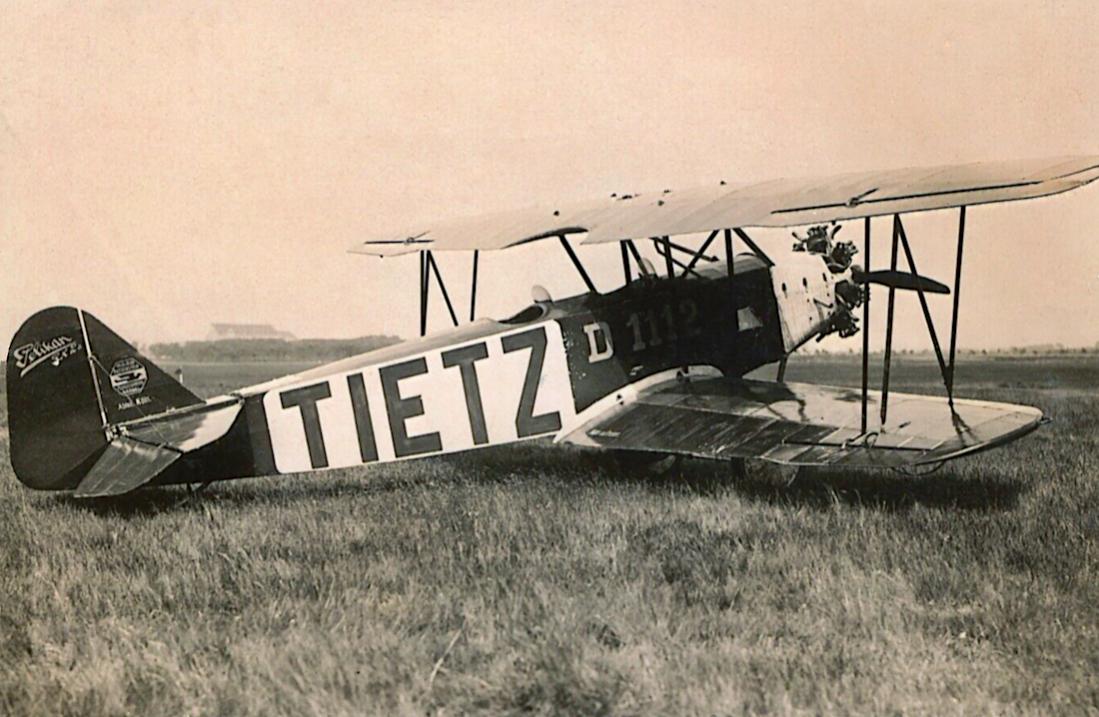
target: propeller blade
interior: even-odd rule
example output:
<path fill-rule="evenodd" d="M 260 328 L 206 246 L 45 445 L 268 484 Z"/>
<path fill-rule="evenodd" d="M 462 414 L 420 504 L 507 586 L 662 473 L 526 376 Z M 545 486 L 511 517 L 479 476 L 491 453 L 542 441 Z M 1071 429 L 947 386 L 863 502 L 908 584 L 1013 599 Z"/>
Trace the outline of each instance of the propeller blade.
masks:
<path fill-rule="evenodd" d="M 857 283 L 870 283 L 905 290 L 922 290 L 927 293 L 942 294 L 949 294 L 950 290 L 948 286 L 930 278 L 911 274 L 911 273 L 892 270 L 880 270 L 869 272 L 853 272 L 852 279 Z"/>

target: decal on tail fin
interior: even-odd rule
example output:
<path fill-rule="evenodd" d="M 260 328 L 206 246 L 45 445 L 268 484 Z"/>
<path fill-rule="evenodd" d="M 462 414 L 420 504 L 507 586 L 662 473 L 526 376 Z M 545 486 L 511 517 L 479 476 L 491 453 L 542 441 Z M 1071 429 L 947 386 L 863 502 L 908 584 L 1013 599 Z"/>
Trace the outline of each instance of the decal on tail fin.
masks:
<path fill-rule="evenodd" d="M 203 403 L 202 400 L 158 367 L 91 314 L 82 312 L 91 350 L 90 358 L 94 368 L 108 424 L 115 424 L 160 413 L 170 409 Z"/>

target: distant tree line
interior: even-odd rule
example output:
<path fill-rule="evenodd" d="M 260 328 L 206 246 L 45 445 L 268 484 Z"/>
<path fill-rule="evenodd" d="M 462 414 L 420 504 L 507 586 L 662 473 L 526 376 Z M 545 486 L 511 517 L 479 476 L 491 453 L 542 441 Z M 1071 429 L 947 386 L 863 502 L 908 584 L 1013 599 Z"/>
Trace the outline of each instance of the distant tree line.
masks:
<path fill-rule="evenodd" d="M 1019 346 L 975 349 L 971 348 L 959 348 L 955 351 L 958 355 L 981 356 L 1054 356 L 1099 353 L 1099 345 L 1092 347 L 1066 347 L 1062 345 L 1035 345 L 1031 346 Z M 820 357 L 825 358 L 861 354 L 861 348 L 849 346 L 843 349 L 802 349 L 795 355 L 802 358 Z M 931 349 L 894 348 L 891 353 L 898 355 L 923 357 L 933 359 L 935 355 Z M 870 350 L 872 355 L 880 355 L 884 352 L 880 348 Z"/>
<path fill-rule="evenodd" d="M 397 337 L 388 335 L 359 337 L 351 339 L 306 339 L 289 341 L 280 339 L 231 339 L 211 341 L 191 341 L 179 343 L 153 343 L 147 349 L 152 357 L 160 360 L 182 362 L 282 361 L 295 362 L 318 362 L 335 360 L 355 355 L 396 343 L 401 340 Z"/>

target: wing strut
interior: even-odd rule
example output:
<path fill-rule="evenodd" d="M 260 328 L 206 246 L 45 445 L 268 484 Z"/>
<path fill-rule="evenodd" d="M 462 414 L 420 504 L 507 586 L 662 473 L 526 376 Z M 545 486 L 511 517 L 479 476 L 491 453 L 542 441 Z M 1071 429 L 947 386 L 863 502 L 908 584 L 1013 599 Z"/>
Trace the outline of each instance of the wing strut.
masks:
<path fill-rule="evenodd" d="M 638 267 L 638 277 L 644 277 L 651 276 L 633 240 L 622 240 L 620 244 L 622 255 L 623 268 L 626 282 L 627 285 L 632 282 L 632 267 L 630 257 L 633 256 L 633 263 Z"/>
<path fill-rule="evenodd" d="M 698 276 L 694 269 L 699 261 L 716 262 L 718 257 L 706 254 L 706 252 L 721 230 L 712 230 L 698 251 L 671 241 L 669 237 L 655 237 L 651 239 L 657 254 L 665 259 L 666 270 L 669 278 L 675 277 L 675 267 L 682 269 L 681 276 L 693 275 Z M 628 265 L 628 258 L 625 246 L 627 242 L 623 240 L 623 260 L 627 268 L 627 284 L 630 280 Z M 671 252 L 678 251 L 688 256 L 685 261 L 675 258 Z"/>
<path fill-rule="evenodd" d="M 693 269 L 695 262 L 694 260 L 686 263 L 672 256 L 672 250 L 677 250 L 682 251 L 691 255 L 693 259 L 701 258 L 699 254 L 687 248 L 671 242 L 666 238 L 662 239 L 653 239 L 654 249 L 658 255 L 664 257 L 669 279 L 675 277 L 675 267 L 679 267 L 683 270 L 681 275 L 686 276 L 690 274 L 698 275 Z"/>
<path fill-rule="evenodd" d="M 471 322 L 475 320 L 475 313 L 477 285 L 479 258 L 479 250 L 474 250 L 473 254 L 472 263 L 471 291 L 470 300 L 470 312 L 469 314 Z"/>
<path fill-rule="evenodd" d="M 962 265 L 966 219 L 966 205 L 959 207 L 959 219 L 949 351 L 948 360 L 944 358 L 927 302 L 926 295 L 921 282 L 916 281 L 916 289 L 925 321 L 947 393 L 948 403 L 952 410 L 954 406 L 953 386 L 954 382 L 958 320 L 960 305 L 959 295 Z M 887 414 L 894 312 L 895 289 L 891 286 L 889 291 L 881 400 L 881 421 L 884 426 Z M 910 272 L 914 277 L 919 278 L 912 252 L 900 215 L 894 213 L 891 270 L 896 271 L 898 255 L 898 245 L 903 248 Z M 865 430 L 865 404 L 867 392 L 867 360 L 865 355 L 868 348 L 868 308 L 864 306 L 864 320 L 863 409 Z M 869 218 L 867 218 L 866 253 L 869 266 Z"/>
<path fill-rule="evenodd" d="M 863 304 L 862 378 L 861 434 L 866 434 L 868 419 L 868 368 L 870 320 L 869 307 L 871 291 L 871 287 L 868 283 L 864 288 L 865 294 Z M 871 271 L 871 217 L 866 217 L 864 223 L 864 251 L 866 271 Z"/>
<path fill-rule="evenodd" d="M 762 260 L 770 267 L 774 267 L 774 263 L 769 257 L 751 238 L 742 228 L 733 228 L 739 238 Z"/>
<path fill-rule="evenodd" d="M 645 264 L 633 240 L 627 240 L 626 244 L 630 251 L 630 252 L 639 268 L 640 274 L 642 276 L 648 276 L 648 271 L 645 266 Z"/>
<path fill-rule="evenodd" d="M 426 335 L 431 273 L 433 273 L 454 326 L 458 326 L 459 322 L 444 281 L 431 250 L 421 250 L 420 255 L 420 336 Z M 474 283 L 476 274 L 476 269 L 474 269 Z"/>
<path fill-rule="evenodd" d="M 888 399 L 894 319 L 895 303 L 895 287 L 889 286 L 887 310 L 886 335 L 885 342 L 880 415 L 881 425 L 885 424 L 887 415 Z M 894 215 L 893 226 L 890 271 L 896 271 L 898 259 L 899 239 L 899 217 Z"/>
<path fill-rule="evenodd" d="M 700 260 L 704 259 L 708 262 L 717 262 L 717 257 L 704 254 L 720 232 L 715 230 L 710 233 L 708 237 L 698 250 L 697 252 L 693 252 L 693 257 L 689 262 L 685 270 L 685 274 L 693 273 L 693 268 Z"/>
<path fill-rule="evenodd" d="M 949 370 L 949 377 L 947 383 L 948 396 L 953 406 L 953 395 L 955 364 L 955 356 L 960 296 L 960 287 L 966 216 L 966 206 L 960 206 L 956 259 L 955 275 L 953 291 L 953 304 L 948 366 Z"/>
<path fill-rule="evenodd" d="M 727 228 L 723 230 L 729 289 L 730 293 L 729 301 L 729 305 L 735 308 L 737 304 L 737 292 L 735 274 L 735 261 L 734 246 L 731 229 Z M 738 315 L 736 311 L 732 311 L 731 316 L 734 331 L 739 333 Z"/>
<path fill-rule="evenodd" d="M 657 253 L 663 256 L 665 260 L 666 271 L 668 279 L 675 277 L 675 265 L 685 266 L 677 261 L 672 257 L 672 244 L 668 235 L 661 238 L 654 237 L 653 240 Z"/>
<path fill-rule="evenodd" d="M 564 234 L 559 237 L 561 243 L 584 282 L 590 292 L 597 293 L 597 290 L 586 270 L 574 250 L 569 243 Z"/>
<path fill-rule="evenodd" d="M 427 256 L 429 252 L 421 250 L 419 253 L 419 278 L 420 300 L 420 337 L 426 335 L 427 315 L 429 294 L 428 289 Z"/>
<path fill-rule="evenodd" d="M 698 250 L 694 250 L 676 243 L 668 241 L 667 244 L 670 248 L 686 254 L 690 257 L 686 264 L 678 260 L 672 259 L 675 264 L 683 268 L 682 276 L 686 276 L 691 274 L 698 276 L 694 269 L 698 262 L 704 260 L 711 263 L 718 261 L 718 257 L 705 253 L 718 235 L 720 230 L 712 230 Z M 657 248 L 658 253 L 663 253 L 658 243 Z"/>
<path fill-rule="evenodd" d="M 665 237 L 661 238 L 654 236 L 651 240 L 657 255 L 664 258 L 667 277 L 671 278 L 675 276 L 675 267 L 678 266 L 685 269 L 686 265 L 676 259 L 672 256 L 672 245 L 669 238 Z"/>
<path fill-rule="evenodd" d="M 732 234 L 732 230 L 727 228 L 723 230 L 728 277 L 733 278 L 734 276 L 734 254 Z"/>
<path fill-rule="evenodd" d="M 929 309 L 923 285 L 919 280 L 919 276 L 902 221 L 899 215 L 895 215 L 901 243 L 911 273 L 917 281 L 916 289 L 921 307 L 944 382 L 949 390 L 946 366 L 939 341 Z"/>

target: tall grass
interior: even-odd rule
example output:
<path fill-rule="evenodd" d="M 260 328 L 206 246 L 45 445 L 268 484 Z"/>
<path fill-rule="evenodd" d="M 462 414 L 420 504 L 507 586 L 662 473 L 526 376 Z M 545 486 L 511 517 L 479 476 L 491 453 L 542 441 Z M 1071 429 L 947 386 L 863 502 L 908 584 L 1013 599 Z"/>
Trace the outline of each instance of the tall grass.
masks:
<path fill-rule="evenodd" d="M 318 475 L 220 484 L 195 499 L 181 489 L 146 490 L 125 501 L 87 502 L 25 491 L 9 474 L 6 438 L 0 444 L 0 712 L 11 714 L 750 714 L 1038 714 L 1099 712 L 1099 521 L 1096 517 L 1099 397 L 1093 388 L 1096 358 L 1077 363 L 963 364 L 959 380 L 968 395 L 1033 403 L 1057 420 L 1012 446 L 951 464 L 929 477 L 830 470 L 806 471 L 791 484 L 763 467 L 738 482 L 720 464 L 689 462 L 667 479 L 624 474 L 609 461 L 587 452 L 537 445 Z M 839 383 L 858 379 L 851 369 L 825 361 L 797 368 Z M 907 387 L 931 389 L 933 376 L 916 366 Z"/>

